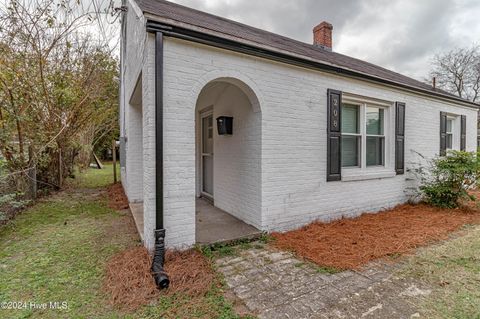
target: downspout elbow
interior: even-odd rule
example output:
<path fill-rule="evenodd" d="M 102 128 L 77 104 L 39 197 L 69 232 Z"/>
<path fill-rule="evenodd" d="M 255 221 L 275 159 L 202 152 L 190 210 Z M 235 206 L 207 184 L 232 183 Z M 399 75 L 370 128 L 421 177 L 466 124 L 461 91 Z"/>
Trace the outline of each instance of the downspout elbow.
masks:
<path fill-rule="evenodd" d="M 168 289 L 170 282 L 168 275 L 164 270 L 165 254 L 165 229 L 161 229 L 159 230 L 155 230 L 155 244 L 153 260 L 151 269 L 153 274 L 154 279 L 156 284 L 159 289 Z"/>

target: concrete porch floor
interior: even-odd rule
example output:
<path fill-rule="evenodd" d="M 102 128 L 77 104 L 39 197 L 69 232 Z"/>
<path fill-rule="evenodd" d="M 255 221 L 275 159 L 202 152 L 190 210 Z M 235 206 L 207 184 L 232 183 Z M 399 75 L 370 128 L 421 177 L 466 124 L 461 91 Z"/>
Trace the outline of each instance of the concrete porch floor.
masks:
<path fill-rule="evenodd" d="M 242 239 L 253 239 L 261 236 L 261 231 L 252 226 L 247 224 L 235 217 L 215 207 L 204 199 L 200 198 L 196 200 L 196 243 L 201 244 L 207 244 L 224 243 Z M 143 203 L 130 203 L 129 206 L 139 234 L 143 242 L 144 236 Z"/>
<path fill-rule="evenodd" d="M 239 219 L 214 206 L 208 201 L 199 197 L 196 201 L 196 244 L 207 244 L 224 243 L 242 239 L 253 239 L 261 236 L 262 232 L 254 227 L 245 223 Z"/>

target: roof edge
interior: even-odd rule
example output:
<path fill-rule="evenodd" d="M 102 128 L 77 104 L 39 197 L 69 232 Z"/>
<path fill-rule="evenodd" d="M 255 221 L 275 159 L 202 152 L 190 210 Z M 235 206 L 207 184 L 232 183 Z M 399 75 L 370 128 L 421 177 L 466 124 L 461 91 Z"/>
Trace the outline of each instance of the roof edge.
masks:
<path fill-rule="evenodd" d="M 183 23 L 182 27 L 174 25 L 179 22 L 174 20 L 161 22 L 154 15 L 146 14 L 146 28 L 148 32 L 161 32 L 168 36 L 216 47 L 245 54 L 251 55 L 297 66 L 323 71 L 341 76 L 365 80 L 379 84 L 391 86 L 399 89 L 422 94 L 438 99 L 459 103 L 470 108 L 480 109 L 480 104 L 475 103 L 456 96 L 431 91 L 390 80 L 336 65 L 316 60 L 303 56 L 280 50 L 266 46 L 261 46 L 253 42 L 240 40 L 218 35 L 218 33 L 195 26 L 190 26 L 194 29 L 187 28 L 191 25 Z"/>

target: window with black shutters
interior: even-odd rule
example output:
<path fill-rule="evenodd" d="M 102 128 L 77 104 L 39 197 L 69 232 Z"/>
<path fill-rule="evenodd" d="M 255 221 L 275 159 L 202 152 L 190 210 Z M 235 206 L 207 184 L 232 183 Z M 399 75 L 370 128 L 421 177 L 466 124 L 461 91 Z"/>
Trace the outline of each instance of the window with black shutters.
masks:
<path fill-rule="evenodd" d="M 341 110 L 342 117 L 341 120 L 341 162 L 343 168 L 363 168 L 379 166 L 385 166 L 386 148 L 386 125 L 385 116 L 388 111 L 388 106 L 360 100 L 356 101 L 347 99 L 342 103 Z"/>
<path fill-rule="evenodd" d="M 440 112 L 440 155 L 442 156 L 446 155 L 448 151 L 455 150 L 466 150 L 466 115 L 460 115 L 443 112 Z"/>
<path fill-rule="evenodd" d="M 365 98 L 334 90 L 328 90 L 327 157 L 327 181 L 352 181 L 356 180 L 393 177 L 400 174 L 404 174 L 405 116 L 405 104 L 399 102 L 395 103 L 372 98 Z"/>

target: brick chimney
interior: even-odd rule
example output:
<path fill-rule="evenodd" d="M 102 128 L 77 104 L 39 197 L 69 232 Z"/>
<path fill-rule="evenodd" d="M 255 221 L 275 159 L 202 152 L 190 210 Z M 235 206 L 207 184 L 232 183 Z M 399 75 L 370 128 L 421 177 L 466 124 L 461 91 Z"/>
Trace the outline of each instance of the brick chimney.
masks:
<path fill-rule="evenodd" d="M 318 46 L 330 51 L 332 50 L 332 32 L 333 28 L 332 24 L 329 23 L 325 21 L 323 21 L 313 29 L 314 43 L 314 45 Z"/>

